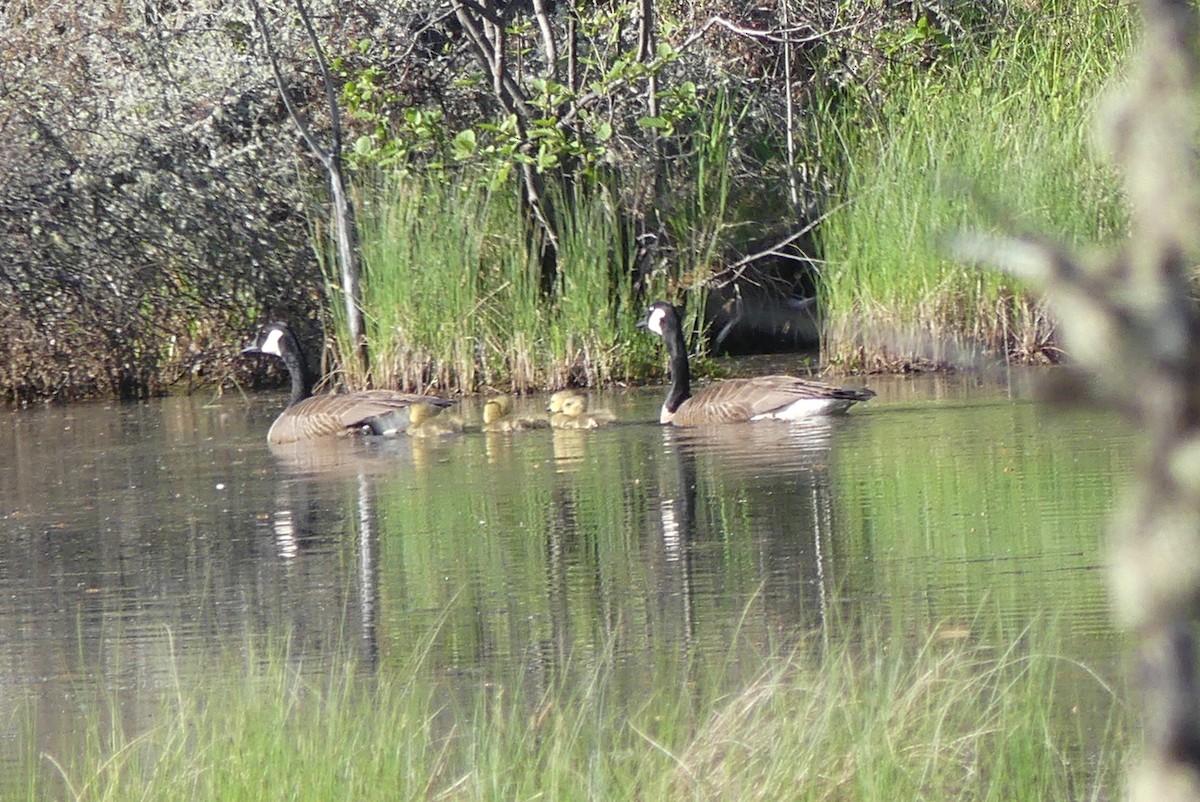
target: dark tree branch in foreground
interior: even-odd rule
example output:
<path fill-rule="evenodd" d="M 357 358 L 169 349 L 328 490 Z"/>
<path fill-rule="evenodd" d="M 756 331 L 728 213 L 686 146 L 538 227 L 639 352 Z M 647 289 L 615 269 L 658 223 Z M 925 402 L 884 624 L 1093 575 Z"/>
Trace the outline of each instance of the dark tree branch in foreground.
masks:
<path fill-rule="evenodd" d="M 1102 121 L 1114 159 L 1123 171 L 1132 215 L 1131 237 L 1121 250 L 1086 257 L 1034 238 L 1000 241 L 969 237 L 960 242 L 960 251 L 973 259 L 990 262 L 1044 287 L 1057 316 L 1065 346 L 1092 379 L 1091 393 L 1126 415 L 1144 435 L 1135 484 L 1113 522 L 1112 576 L 1118 620 L 1135 634 L 1146 735 L 1143 765 L 1131 775 L 1131 799 L 1161 802 L 1200 799 L 1200 701 L 1197 690 L 1195 627 L 1200 591 L 1200 319 L 1191 289 L 1191 272 L 1200 254 L 1200 201 L 1195 149 L 1199 43 L 1197 11 L 1186 0 L 1144 0 L 1146 25 L 1144 49 L 1127 88 L 1112 100 Z"/>

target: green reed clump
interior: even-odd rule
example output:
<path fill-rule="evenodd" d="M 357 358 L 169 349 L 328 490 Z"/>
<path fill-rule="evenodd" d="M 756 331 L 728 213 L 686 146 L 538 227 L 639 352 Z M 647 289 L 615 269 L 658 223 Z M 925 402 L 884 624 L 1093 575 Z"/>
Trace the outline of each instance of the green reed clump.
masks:
<path fill-rule="evenodd" d="M 532 232 L 512 193 L 488 191 L 478 182 L 464 180 L 453 186 L 441 179 L 398 176 L 360 189 L 359 214 L 364 265 L 363 298 L 371 360 L 371 379 L 376 385 L 467 392 L 488 386 L 522 391 L 562 385 L 570 381 L 594 385 L 644 372 L 654 355 L 649 347 L 630 346 L 639 309 L 634 308 L 630 255 L 620 245 L 630 241 L 603 184 L 550 192 L 558 226 L 558 266 L 548 287 L 541 262 L 542 240 Z M 342 359 L 352 383 L 366 383 L 366 377 L 355 374 L 354 360 Z M 336 329 L 339 316 L 337 302 L 332 304 Z M 339 350 L 345 351 L 345 336 L 339 336 Z M 339 294 L 331 281 L 330 296 Z"/>
<path fill-rule="evenodd" d="M 359 214 L 364 271 L 362 289 L 373 380 L 380 385 L 423 389 L 432 386 L 471 387 L 483 365 L 477 354 L 484 332 L 480 306 L 491 288 L 488 274 L 507 262 L 488 240 L 490 219 L 496 211 L 486 194 L 467 186 L 458 188 L 434 181 L 396 180 L 360 193 Z M 354 361 L 343 359 L 348 367 Z"/>
<path fill-rule="evenodd" d="M 1115 176 L 1091 146 L 1090 130 L 1099 94 L 1131 42 L 1131 14 L 1120 4 L 1059 3 L 995 39 L 990 54 L 953 68 L 898 78 L 872 125 L 850 119 L 830 132 L 831 143 L 842 142 L 837 170 L 846 172 L 845 200 L 819 231 L 827 263 L 821 276 L 826 360 L 854 368 L 877 368 L 965 362 L 984 350 L 1029 360 L 1055 358 L 1053 327 L 1041 302 L 1009 278 L 953 262 L 945 247 L 948 236 L 965 229 L 1046 232 L 1078 243 L 1113 239 L 1124 229 L 1125 213 Z"/>
<path fill-rule="evenodd" d="M 1117 794 L 1124 748 L 1122 707 L 1112 698 L 1109 725 L 1101 732 L 1082 732 L 1056 693 L 1056 676 L 1064 666 L 1025 635 L 996 648 L 965 640 L 852 638 L 831 647 L 808 641 L 789 656 L 763 657 L 759 674 L 736 685 L 720 666 L 699 672 L 696 665 L 664 664 L 629 688 L 615 656 L 603 649 L 567 659 L 544 685 L 530 677 L 452 680 L 430 667 L 424 649 L 403 664 L 387 659 L 370 675 L 348 660 L 325 670 L 305 670 L 293 654 L 233 659 L 222 665 L 188 666 L 144 734 L 125 733 L 112 709 L 93 708 L 86 731 L 65 740 L 74 753 L 26 761 L 6 784 L 30 800 L 206 800 L 603 799 L 919 800 L 1085 799 Z"/>
<path fill-rule="evenodd" d="M 556 323 L 551 333 L 551 348 L 557 371 L 550 384 L 560 387 L 570 380 L 589 385 L 599 385 L 630 374 L 630 363 L 639 370 L 658 361 L 646 338 L 639 335 L 634 327 L 643 310 L 637 303 L 628 266 L 633 263 L 633 237 L 615 211 L 617 204 L 606 186 L 577 184 L 557 192 L 555 204 L 560 210 L 559 251 L 561 267 L 557 277 L 552 314 Z"/>

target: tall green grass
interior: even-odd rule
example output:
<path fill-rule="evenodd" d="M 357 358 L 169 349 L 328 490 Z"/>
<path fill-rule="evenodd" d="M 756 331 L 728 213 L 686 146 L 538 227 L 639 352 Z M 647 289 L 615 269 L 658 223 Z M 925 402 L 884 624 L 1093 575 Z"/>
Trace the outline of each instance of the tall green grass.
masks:
<path fill-rule="evenodd" d="M 549 183 L 543 208 L 555 231 L 556 263 L 548 282 L 541 261 L 545 233 L 534 230 L 511 185 L 492 191 L 469 175 L 421 177 L 394 175 L 361 182 L 356 191 L 364 271 L 362 287 L 371 362 L 368 377 L 349 355 L 339 283 L 326 282 L 338 360 L 349 383 L 466 392 L 488 387 L 521 391 L 575 384 L 594 386 L 658 373 L 662 354 L 652 339 L 635 331 L 645 301 L 660 297 L 689 301 L 688 328 L 698 330 L 706 284 L 715 274 L 734 227 L 729 223 L 731 182 L 729 156 L 738 115 L 721 93 L 712 107 L 703 111 L 689 152 L 672 158 L 663 180 L 670 185 L 660 218 L 675 255 L 640 273 L 635 269 L 637 236 L 616 179 L 604 176 Z"/>
<path fill-rule="evenodd" d="M 580 678 L 579 682 L 453 682 L 423 670 L 419 647 L 410 663 L 386 662 L 369 676 L 350 660 L 324 670 L 302 671 L 295 656 L 279 648 L 211 665 L 185 665 L 147 732 L 125 732 L 111 709 L 92 708 L 86 729 L 64 740 L 72 754 L 28 756 L 3 785 L 25 800 L 237 800 L 584 799 L 894 800 L 898 799 L 1047 800 L 1108 798 L 1119 793 L 1123 750 L 1121 706 L 1115 703 L 1107 729 L 1082 733 L 1054 694 L 1059 661 L 1028 633 L 992 645 L 935 639 L 909 644 L 873 635 L 845 639 L 830 647 L 807 641 L 792 653 L 765 658 L 760 673 L 740 685 L 689 680 L 689 666 L 662 665 L 647 694 L 629 696 L 614 682 L 613 655 L 591 655 L 562 670 Z"/>
<path fill-rule="evenodd" d="M 839 176 L 839 190 L 817 232 L 825 262 L 818 278 L 825 361 L 849 369 L 882 369 L 964 363 L 987 351 L 1032 361 L 1058 358 L 1052 323 L 1042 302 L 1010 279 L 955 263 L 944 247 L 949 236 L 966 228 L 1043 233 L 1075 243 L 1113 240 L 1125 229 L 1125 214 L 1117 178 L 1092 148 L 1090 132 L 1102 89 L 1133 42 L 1133 15 L 1123 2 L 1051 0 L 1031 8 L 1007 5 L 995 28 L 935 65 L 890 65 L 876 106 L 846 100 L 815 105 L 807 127 L 821 136 L 809 146 L 822 174 Z M 371 357 L 370 378 L 376 385 L 464 392 L 490 387 L 519 391 L 644 377 L 662 363 L 653 342 L 632 332 L 641 301 L 660 296 L 688 304 L 688 332 L 701 333 L 706 291 L 722 279 L 723 263 L 792 212 L 765 204 L 731 175 L 731 152 L 748 111 L 716 89 L 697 108 L 692 126 L 657 174 L 655 224 L 664 241 L 648 271 L 634 269 L 636 236 L 629 209 L 639 204 L 622 194 L 619 177 L 590 177 L 547 187 L 544 210 L 557 238 L 557 265 L 546 275 L 540 258 L 544 244 L 511 184 L 493 192 L 469 176 L 393 176 L 358 186 L 365 301 Z M 353 360 L 339 359 L 351 384 L 368 383 Z M 335 331 L 341 331 L 339 289 L 329 283 Z"/>
<path fill-rule="evenodd" d="M 656 361 L 649 343 L 634 335 L 640 309 L 635 308 L 630 254 L 620 252 L 620 242 L 631 242 L 604 185 L 553 190 L 553 205 L 558 214 L 559 262 L 555 286 L 544 287 L 539 255 L 542 243 L 510 192 L 491 192 L 469 179 L 454 186 L 439 179 L 396 176 L 359 189 L 359 216 L 364 267 L 363 300 L 371 358 L 370 379 L 379 386 L 470 392 L 487 387 L 519 391 L 561 386 L 570 382 L 593 385 L 642 374 Z M 337 325 L 339 349 L 351 383 L 367 383 L 346 358 L 344 326 Z M 340 292 L 331 284 L 331 297 Z"/>
<path fill-rule="evenodd" d="M 949 236 L 964 229 L 1043 233 L 1075 244 L 1112 240 L 1123 232 L 1126 217 L 1116 176 L 1090 145 L 1099 96 L 1133 39 L 1131 11 L 1120 3 L 1042 3 L 1028 21 L 996 37 L 988 54 L 956 68 L 912 74 L 898 79 L 873 120 L 849 119 L 830 129 L 829 139 L 840 144 L 835 171 L 846 175 L 844 202 L 819 230 L 827 263 L 821 277 L 825 361 L 846 367 L 874 369 L 961 362 L 986 351 L 1031 360 L 1054 357 L 1053 326 L 1041 301 L 1010 279 L 956 263 L 944 247 Z"/>

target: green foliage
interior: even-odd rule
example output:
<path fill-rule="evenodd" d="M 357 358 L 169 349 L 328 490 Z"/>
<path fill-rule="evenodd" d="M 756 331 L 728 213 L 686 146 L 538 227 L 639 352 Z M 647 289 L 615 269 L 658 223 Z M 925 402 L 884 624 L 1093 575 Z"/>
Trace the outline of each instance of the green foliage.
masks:
<path fill-rule="evenodd" d="M 870 634 L 825 646 L 810 641 L 791 654 L 767 659 L 760 675 L 732 694 L 719 683 L 682 682 L 696 667 L 669 664 L 656 668 L 647 693 L 632 700 L 620 693 L 615 672 L 578 655 L 562 668 L 583 680 L 570 686 L 515 679 L 458 691 L 424 669 L 420 655 L 407 667 L 386 663 L 367 680 L 350 659 L 323 671 L 303 673 L 285 646 L 215 665 L 183 665 L 175 692 L 157 702 L 154 728 L 138 738 L 125 735 L 116 701 L 92 707 L 76 737 L 80 758 L 56 763 L 60 781 L 42 781 L 35 765 L 26 764 L 25 799 L 124 800 L 239 800 L 550 799 L 670 799 L 823 800 L 845 798 L 874 802 L 902 799 L 1056 800 L 1091 796 L 1119 786 L 1122 746 L 1110 727 L 1098 755 L 1082 756 L 1079 736 L 1055 722 L 1055 659 L 1040 639 L 973 648 L 934 640 L 901 646 Z"/>
<path fill-rule="evenodd" d="M 371 377 L 379 385 L 469 392 L 484 386 L 505 386 L 519 391 L 563 385 L 571 380 L 594 385 L 643 374 L 658 359 L 644 338 L 636 338 L 634 325 L 641 311 L 635 305 L 629 254 L 619 244 L 632 242 L 603 186 L 554 190 L 550 202 L 560 215 L 560 246 L 555 285 L 545 288 L 538 235 L 531 231 L 510 188 L 492 191 L 466 175 L 455 188 L 436 178 L 417 179 L 397 175 L 359 190 L 359 215 L 365 271 L 362 288 L 372 362 Z M 330 281 L 329 292 L 335 298 L 341 291 Z M 352 381 L 365 384 L 365 377 L 348 376 Z"/>
<path fill-rule="evenodd" d="M 390 54 L 373 55 L 372 60 L 341 58 L 333 61 L 342 84 L 342 98 L 352 117 L 368 130 L 356 139 L 350 161 L 358 170 L 384 169 L 440 173 L 448 164 L 468 165 L 490 177 L 491 186 L 501 186 L 516 165 L 532 165 L 539 174 L 563 172 L 596 180 L 600 167 L 620 160 L 613 148 L 618 119 L 607 110 L 628 106 L 652 77 L 667 78 L 667 68 L 680 57 L 669 43 L 659 43 L 653 60 L 639 61 L 618 34 L 627 21 L 628 10 L 606 11 L 598 9 L 582 13 L 578 22 L 588 34 L 582 42 L 590 47 L 579 57 L 583 72 L 577 89 L 541 74 L 527 78 L 521 87 L 532 115 L 527 119 L 500 107 L 495 114 L 465 121 L 468 128 L 447 120 L 441 109 L 428 102 L 411 102 L 389 86 L 388 77 L 380 65 Z M 659 91 L 659 114 L 639 118 L 637 126 L 655 129 L 661 137 L 688 130 L 699 109 L 696 84 L 684 80 Z M 531 51 L 539 33 L 529 20 L 515 20 L 505 32 L 519 42 L 512 49 L 522 53 Z M 458 86 L 482 90 L 492 84 L 479 74 L 458 77 Z M 372 45 L 365 40 L 358 43 L 356 55 L 366 55 Z"/>
<path fill-rule="evenodd" d="M 1076 243 L 1110 241 L 1124 230 L 1125 212 L 1116 176 L 1091 149 L 1089 130 L 1098 95 L 1117 55 L 1126 49 L 1133 33 L 1124 12 L 1114 8 L 1092 15 L 1065 15 L 1049 26 L 1041 16 L 993 43 L 987 57 L 950 70 L 913 72 L 893 84 L 891 93 L 866 126 L 861 119 L 841 118 L 828 151 L 846 175 L 844 199 L 819 231 L 827 261 L 822 277 L 827 361 L 855 369 L 954 363 L 980 350 L 1027 359 L 1056 359 L 1051 323 L 1041 303 L 1009 278 L 956 263 L 944 246 L 949 236 L 963 229 L 1048 232 Z"/>

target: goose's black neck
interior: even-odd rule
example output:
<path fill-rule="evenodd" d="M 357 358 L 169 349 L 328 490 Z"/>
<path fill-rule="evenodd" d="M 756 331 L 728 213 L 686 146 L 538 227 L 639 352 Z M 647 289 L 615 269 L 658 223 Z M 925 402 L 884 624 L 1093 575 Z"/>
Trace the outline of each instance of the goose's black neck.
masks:
<path fill-rule="evenodd" d="M 294 335 L 289 330 L 285 342 L 281 345 L 280 354 L 288 370 L 291 381 L 291 393 L 288 405 L 289 407 L 307 398 L 312 394 L 313 380 L 308 368 L 304 353 Z"/>
<path fill-rule="evenodd" d="M 680 326 L 677 320 L 665 329 L 664 340 L 669 354 L 671 381 L 670 389 L 664 406 L 669 412 L 674 413 L 682 403 L 690 397 L 690 371 L 686 343 Z"/>

